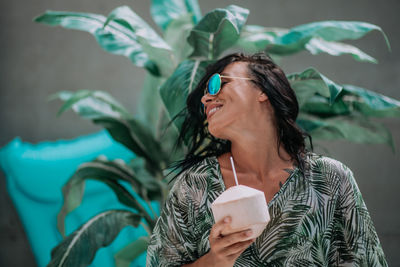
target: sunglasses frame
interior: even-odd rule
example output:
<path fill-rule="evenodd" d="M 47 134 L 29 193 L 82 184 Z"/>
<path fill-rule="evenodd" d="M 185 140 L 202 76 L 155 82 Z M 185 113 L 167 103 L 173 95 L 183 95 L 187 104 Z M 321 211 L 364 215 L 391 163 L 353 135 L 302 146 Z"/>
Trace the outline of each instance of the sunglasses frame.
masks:
<path fill-rule="evenodd" d="M 251 80 L 251 78 L 240 77 L 230 76 L 220 75 L 219 73 L 215 73 L 215 74 L 211 75 L 207 82 L 206 86 L 204 90 L 204 94 L 202 95 L 206 95 L 208 93 L 210 95 L 214 96 L 218 95 L 221 90 L 221 85 L 222 81 L 221 78 L 239 79 L 246 80 Z M 209 81 L 216 75 L 219 77 L 220 82 L 220 86 L 218 90 L 215 94 L 211 94 L 208 89 Z"/>

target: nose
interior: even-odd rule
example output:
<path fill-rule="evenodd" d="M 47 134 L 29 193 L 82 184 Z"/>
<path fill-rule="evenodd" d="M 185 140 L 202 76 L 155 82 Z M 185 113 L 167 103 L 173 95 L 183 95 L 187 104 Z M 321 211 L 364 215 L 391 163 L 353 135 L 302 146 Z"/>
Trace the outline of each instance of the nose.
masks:
<path fill-rule="evenodd" d="M 207 93 L 203 95 L 201 99 L 202 104 L 205 105 L 206 105 L 207 102 L 211 102 L 215 97 L 216 96 L 211 95 L 208 93 Z"/>

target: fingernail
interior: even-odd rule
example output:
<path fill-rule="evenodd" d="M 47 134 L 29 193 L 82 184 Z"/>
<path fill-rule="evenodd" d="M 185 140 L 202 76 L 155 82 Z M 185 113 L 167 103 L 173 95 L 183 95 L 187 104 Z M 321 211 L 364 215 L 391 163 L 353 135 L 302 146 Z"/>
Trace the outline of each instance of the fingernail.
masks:
<path fill-rule="evenodd" d="M 251 230 L 248 230 L 245 232 L 246 236 L 251 236 L 252 232 Z"/>
<path fill-rule="evenodd" d="M 231 219 L 229 216 L 224 218 L 224 223 L 229 223 Z"/>

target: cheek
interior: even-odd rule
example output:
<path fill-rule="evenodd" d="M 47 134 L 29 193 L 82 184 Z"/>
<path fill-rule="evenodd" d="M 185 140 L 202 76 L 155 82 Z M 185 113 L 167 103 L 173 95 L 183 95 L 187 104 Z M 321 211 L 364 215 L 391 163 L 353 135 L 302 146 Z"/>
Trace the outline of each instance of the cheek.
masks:
<path fill-rule="evenodd" d="M 217 138 L 222 139 L 226 139 L 226 132 L 229 127 L 237 123 L 241 116 L 241 112 L 236 107 L 232 109 L 230 105 L 225 105 L 224 107 L 213 116 L 211 117 L 209 122 L 208 123 L 208 130 L 210 134 Z"/>

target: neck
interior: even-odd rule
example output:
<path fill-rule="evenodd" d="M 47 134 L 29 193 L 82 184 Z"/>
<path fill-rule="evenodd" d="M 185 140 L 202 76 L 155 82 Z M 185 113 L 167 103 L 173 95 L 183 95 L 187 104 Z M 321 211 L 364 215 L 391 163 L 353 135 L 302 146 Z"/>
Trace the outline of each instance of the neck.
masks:
<path fill-rule="evenodd" d="M 261 131 L 246 131 L 248 132 L 243 131 L 238 135 L 231 138 L 231 152 L 237 171 L 240 172 L 252 173 L 261 179 L 264 177 L 268 177 L 270 174 L 283 169 L 291 167 L 293 163 L 290 159 L 290 155 L 285 150 L 282 145 L 278 149 L 277 142 L 277 136 L 273 127 L 269 127 Z"/>

